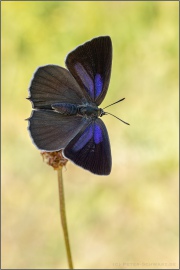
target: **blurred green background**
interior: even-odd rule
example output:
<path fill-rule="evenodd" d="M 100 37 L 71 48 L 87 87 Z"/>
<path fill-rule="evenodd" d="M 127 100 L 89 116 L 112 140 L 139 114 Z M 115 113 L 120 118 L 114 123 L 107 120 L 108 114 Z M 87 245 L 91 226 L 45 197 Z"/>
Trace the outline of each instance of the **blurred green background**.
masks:
<path fill-rule="evenodd" d="M 110 35 L 113 43 L 113 62 L 111 80 L 108 93 L 101 108 L 125 96 L 125 101 L 106 110 L 132 124 L 127 126 L 110 116 L 102 117 L 108 129 L 111 143 L 113 163 L 112 172 L 108 177 L 96 176 L 69 162 L 63 172 L 64 178 L 67 214 L 74 264 L 76 268 L 167 269 L 178 268 L 178 121 L 178 1 L 89 2 L 54 2 L 2 1 L 1 5 L 2 9 L 2 152 L 2 269 L 58 269 L 67 267 L 66 256 L 59 214 L 57 175 L 55 171 L 44 163 L 39 153 L 32 143 L 27 130 L 27 123 L 24 119 L 28 118 L 31 112 L 31 104 L 25 99 L 28 95 L 28 87 L 33 74 L 38 66 L 49 64 L 64 66 L 64 59 L 68 52 L 91 38 L 102 35 Z"/>

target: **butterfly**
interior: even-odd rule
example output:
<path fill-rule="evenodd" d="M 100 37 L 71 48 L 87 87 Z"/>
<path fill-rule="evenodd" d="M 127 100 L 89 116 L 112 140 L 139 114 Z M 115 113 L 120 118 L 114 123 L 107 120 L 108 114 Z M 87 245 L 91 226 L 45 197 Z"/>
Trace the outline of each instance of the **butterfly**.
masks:
<path fill-rule="evenodd" d="M 112 44 L 110 36 L 100 36 L 89 41 L 79 46 L 68 54 L 65 61 L 67 69 L 56 65 L 48 65 L 39 67 L 35 73 L 30 85 L 29 91 L 30 95 L 28 99 L 31 101 L 33 109 L 29 122 L 28 129 L 33 140 L 38 149 L 51 152 L 63 149 L 64 156 L 83 168 L 95 174 L 102 175 L 109 175 L 111 171 L 112 163 L 110 144 L 107 130 L 103 121 L 99 118 L 106 114 L 99 106 L 105 98 L 108 88 L 110 80 L 112 60 Z"/>

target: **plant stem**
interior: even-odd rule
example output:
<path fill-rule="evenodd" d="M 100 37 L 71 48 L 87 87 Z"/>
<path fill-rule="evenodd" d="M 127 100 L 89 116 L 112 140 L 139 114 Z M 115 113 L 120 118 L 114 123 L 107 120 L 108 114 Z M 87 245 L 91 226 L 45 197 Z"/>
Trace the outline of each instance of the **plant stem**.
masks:
<path fill-rule="evenodd" d="M 62 226 L 63 230 L 64 237 L 66 249 L 68 261 L 69 269 L 73 269 L 73 264 L 72 259 L 70 246 L 68 232 L 66 217 L 65 202 L 64 195 L 63 182 L 62 171 L 62 167 L 61 167 L 57 170 L 58 172 L 58 179 L 59 195 L 60 213 Z"/>

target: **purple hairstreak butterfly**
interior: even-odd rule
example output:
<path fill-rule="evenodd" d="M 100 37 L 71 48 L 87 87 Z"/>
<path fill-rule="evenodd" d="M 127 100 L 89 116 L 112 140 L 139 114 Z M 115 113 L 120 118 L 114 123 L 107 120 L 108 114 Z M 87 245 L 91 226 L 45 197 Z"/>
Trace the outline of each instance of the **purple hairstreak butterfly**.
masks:
<path fill-rule="evenodd" d="M 32 102 L 33 111 L 29 120 L 29 124 L 28 129 L 33 140 L 38 149 L 51 152 L 63 149 L 64 156 L 83 168 L 95 174 L 102 175 L 108 175 L 111 171 L 112 162 L 110 144 L 107 130 L 103 122 L 99 117 L 109 113 L 98 107 L 105 98 L 108 88 L 111 74 L 112 56 L 112 44 L 110 36 L 100 36 L 89 41 L 79 46 L 68 54 L 65 62 L 67 69 L 56 65 L 47 65 L 38 68 L 34 75 L 29 88 L 30 95 L 28 99 Z M 108 107 L 123 100 L 124 98 L 108 106 Z M 127 123 L 115 116 L 115 117 L 127 124 Z"/>

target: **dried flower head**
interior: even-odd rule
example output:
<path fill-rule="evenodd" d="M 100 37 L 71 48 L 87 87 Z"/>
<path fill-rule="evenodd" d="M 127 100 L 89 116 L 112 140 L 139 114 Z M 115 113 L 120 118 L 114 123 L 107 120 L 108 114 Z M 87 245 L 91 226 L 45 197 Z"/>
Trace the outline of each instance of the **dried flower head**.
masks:
<path fill-rule="evenodd" d="M 62 150 L 58 150 L 60 151 L 50 152 L 44 152 L 46 151 L 41 152 L 42 158 L 43 156 L 43 161 L 47 162 L 46 163 L 54 168 L 54 170 L 58 170 L 61 167 L 65 166 L 68 160 L 65 158 L 64 157 L 62 153 Z"/>

